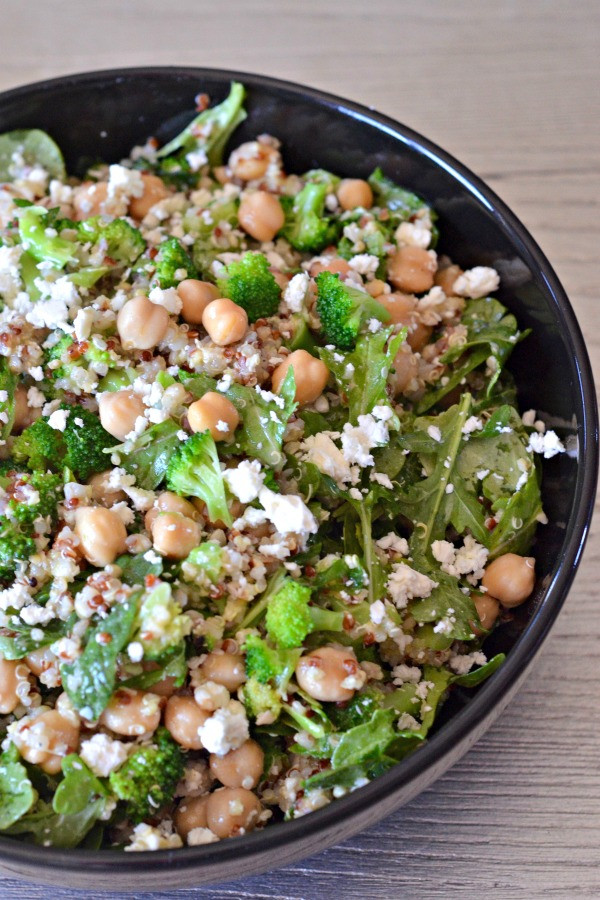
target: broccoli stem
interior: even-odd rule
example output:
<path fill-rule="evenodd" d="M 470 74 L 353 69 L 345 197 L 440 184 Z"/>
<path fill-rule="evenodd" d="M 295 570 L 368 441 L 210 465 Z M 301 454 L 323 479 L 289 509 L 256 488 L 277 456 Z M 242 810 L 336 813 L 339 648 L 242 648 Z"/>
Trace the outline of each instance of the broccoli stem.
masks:
<path fill-rule="evenodd" d="M 343 630 L 344 612 L 328 610 L 317 606 L 309 606 L 309 612 L 314 631 L 339 631 Z"/>
<path fill-rule="evenodd" d="M 314 719 L 310 718 L 296 709 L 291 705 L 284 702 L 281 707 L 298 726 L 303 730 L 307 732 L 316 739 L 320 739 L 324 737 L 326 733 L 324 726 Z"/>

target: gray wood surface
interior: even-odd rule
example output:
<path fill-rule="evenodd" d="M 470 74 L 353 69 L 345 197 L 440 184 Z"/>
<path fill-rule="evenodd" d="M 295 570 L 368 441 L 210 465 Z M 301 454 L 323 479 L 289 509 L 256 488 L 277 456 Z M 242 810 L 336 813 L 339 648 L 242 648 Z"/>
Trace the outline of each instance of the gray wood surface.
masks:
<path fill-rule="evenodd" d="M 600 172 L 600 4 L 595 0 L 462 0 L 409 3 L 402 0 L 316 0 L 176 1 L 4 0 L 0 5 L 0 89 L 66 72 L 123 65 L 154 64 L 210 65 L 259 71 L 325 88 L 381 109 L 435 140 L 486 179 L 528 226 L 556 268 L 578 314 L 596 372 L 600 370 L 599 264 Z M 209 889 L 180 892 L 183 897 L 388 898 L 480 897 L 493 892 L 498 898 L 600 897 L 600 766 L 599 593 L 600 559 L 597 518 L 575 585 L 557 624 L 525 686 L 494 727 L 464 759 L 430 789 L 398 813 L 345 844 L 287 869 Z M 47 898 L 49 889 L 0 878 L 0 898 Z M 56 900 L 106 895 L 51 889 Z"/>

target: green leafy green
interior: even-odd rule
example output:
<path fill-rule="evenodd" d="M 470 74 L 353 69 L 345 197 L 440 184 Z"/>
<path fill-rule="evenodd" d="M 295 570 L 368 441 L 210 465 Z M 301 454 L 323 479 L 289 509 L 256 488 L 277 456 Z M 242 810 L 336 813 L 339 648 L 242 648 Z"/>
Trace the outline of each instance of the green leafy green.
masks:
<path fill-rule="evenodd" d="M 36 801 L 37 795 L 28 777 L 26 768 L 19 760 L 19 755 L 15 745 L 11 744 L 0 756 L 0 830 L 4 831 L 24 816 L 30 809 Z"/>
<path fill-rule="evenodd" d="M 15 390 L 17 381 L 16 376 L 10 369 L 7 357 L 3 356 L 0 359 L 0 397 L 4 398 L 0 400 L 0 439 L 6 440 L 12 429 L 15 413 Z"/>
<path fill-rule="evenodd" d="M 11 660 L 20 659 L 37 649 L 48 646 L 67 634 L 76 621 L 76 615 L 72 614 L 66 621 L 54 619 L 42 628 L 38 625 L 34 626 L 28 625 L 15 617 L 9 628 L 3 628 L 0 634 L 0 654 L 3 658 Z"/>
<path fill-rule="evenodd" d="M 97 719 L 107 705 L 115 689 L 117 658 L 129 641 L 138 612 L 139 592 L 133 594 L 126 600 L 114 606 L 106 617 L 88 631 L 86 645 L 81 655 L 72 662 L 61 664 L 61 675 L 64 688 L 75 707 L 89 720 Z M 105 635 L 111 639 L 105 643 Z"/>
<path fill-rule="evenodd" d="M 135 476 L 137 486 L 145 490 L 154 490 L 164 481 L 169 462 L 175 452 L 181 444 L 178 434 L 180 427 L 174 420 L 170 419 L 164 422 L 152 425 L 137 437 L 132 447 L 126 452 L 120 452 L 123 445 L 112 448 L 112 452 L 116 452 L 121 458 L 120 465 L 129 473 Z"/>
<path fill-rule="evenodd" d="M 38 165 L 45 169 L 51 177 L 62 180 L 66 177 L 64 161 L 60 148 L 48 134 L 38 129 L 22 129 L 4 133 L 0 137 L 0 181 L 12 181 L 11 168 L 14 163 L 13 154 L 20 154 L 27 165 L 31 166 Z"/>

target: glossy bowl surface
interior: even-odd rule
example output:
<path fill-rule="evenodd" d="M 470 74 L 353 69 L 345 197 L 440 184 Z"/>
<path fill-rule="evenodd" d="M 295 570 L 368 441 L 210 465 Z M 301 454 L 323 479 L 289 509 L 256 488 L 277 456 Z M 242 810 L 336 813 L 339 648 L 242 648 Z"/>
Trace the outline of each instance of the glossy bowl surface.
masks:
<path fill-rule="evenodd" d="M 439 214 L 440 248 L 463 266 L 493 265 L 502 274 L 501 300 L 515 312 L 522 327 L 532 327 L 532 335 L 516 348 L 510 367 L 518 381 L 521 409 L 535 408 L 549 424 L 568 436 L 569 452 L 544 463 L 543 496 L 549 524 L 539 530 L 535 553 L 540 574 L 533 599 L 489 639 L 489 652 L 510 651 L 506 664 L 475 692 L 454 691 L 445 706 L 435 731 L 423 747 L 374 782 L 310 815 L 260 832 L 209 846 L 143 854 L 43 848 L 0 837 L 0 867 L 8 874 L 71 887 L 122 890 L 168 890 L 243 876 L 281 866 L 343 840 L 393 811 L 432 783 L 478 739 L 510 700 L 545 638 L 564 601 L 582 553 L 594 503 L 598 457 L 598 429 L 595 391 L 585 345 L 571 306 L 551 266 L 522 224 L 481 180 L 438 147 L 401 124 L 354 103 L 312 89 L 257 75 L 219 70 L 169 67 L 113 70 L 72 75 L 15 89 L 0 95 L 0 131 L 37 126 L 48 131 L 64 149 L 69 172 L 80 175 L 91 161 L 117 161 L 152 134 L 162 142 L 175 134 L 193 115 L 195 94 L 206 92 L 217 102 L 226 95 L 231 78 L 242 81 L 248 89 L 248 118 L 234 136 L 235 144 L 267 131 L 281 139 L 288 171 L 299 172 L 319 166 L 347 176 L 365 177 L 378 165 L 395 180 L 424 196 Z"/>

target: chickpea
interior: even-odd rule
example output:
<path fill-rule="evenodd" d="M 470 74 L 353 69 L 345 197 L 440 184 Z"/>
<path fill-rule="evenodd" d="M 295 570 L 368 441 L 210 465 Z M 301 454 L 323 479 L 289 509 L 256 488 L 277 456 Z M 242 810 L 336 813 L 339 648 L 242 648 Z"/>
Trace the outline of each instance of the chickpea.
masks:
<path fill-rule="evenodd" d="M 201 667 L 202 674 L 206 680 L 215 682 L 224 686 L 232 693 L 246 681 L 245 665 L 242 656 L 236 653 L 226 653 L 222 651 L 213 651 L 207 655 Z"/>
<path fill-rule="evenodd" d="M 235 149 L 231 154 L 228 161 L 228 167 L 234 177 L 244 181 L 254 181 L 264 177 L 271 163 L 277 161 L 279 155 L 276 148 L 259 140 L 244 143 Z"/>
<path fill-rule="evenodd" d="M 42 412 L 40 407 L 30 407 L 27 398 L 27 389 L 22 385 L 17 385 L 14 398 L 15 400 L 14 419 L 12 429 L 12 434 L 19 434 L 40 417 Z"/>
<path fill-rule="evenodd" d="M 207 305 L 214 300 L 219 298 L 219 294 L 218 290 L 214 284 L 196 279 L 190 278 L 180 282 L 177 288 L 177 292 L 182 302 L 182 307 L 181 314 L 184 320 L 190 324 L 197 325 L 202 323 L 202 316 Z"/>
<path fill-rule="evenodd" d="M 177 688 L 175 683 L 177 679 L 173 676 L 165 676 L 151 686 L 152 693 L 162 697 L 168 698 L 174 694 Z M 158 667 L 157 663 L 149 661 L 145 661 L 142 665 L 144 672 L 155 671 Z"/>
<path fill-rule="evenodd" d="M 436 259 L 426 250 L 416 246 L 408 245 L 398 248 L 390 258 L 388 274 L 391 282 L 397 289 L 410 293 L 422 293 L 430 290 L 433 285 L 436 268 Z"/>
<path fill-rule="evenodd" d="M 413 353 L 409 345 L 403 344 L 399 349 L 394 359 L 394 373 L 391 377 L 391 382 L 393 385 L 395 394 L 402 394 L 409 390 L 411 383 L 416 378 L 418 370 L 418 362 L 417 358 Z"/>
<path fill-rule="evenodd" d="M 231 788 L 225 787 L 209 795 L 206 810 L 208 827 L 220 838 L 226 838 L 253 830 L 262 811 L 262 805 L 256 796 L 250 791 L 243 788 Z"/>
<path fill-rule="evenodd" d="M 309 354 L 306 350 L 297 349 L 284 359 L 275 369 L 272 374 L 272 385 L 274 392 L 278 392 L 290 367 L 293 367 L 296 387 L 295 392 L 295 399 L 301 405 L 313 402 L 321 395 L 327 383 L 329 376 L 329 371 L 325 363 Z"/>
<path fill-rule="evenodd" d="M 482 581 L 482 586 L 506 608 L 513 608 L 523 603 L 532 593 L 535 581 L 535 559 L 531 557 L 525 557 L 512 553 L 507 553 L 492 561 L 486 568 Z"/>
<path fill-rule="evenodd" d="M 385 291 L 386 284 L 384 281 L 375 278 L 370 282 L 365 285 L 366 291 L 374 298 L 379 298 Z"/>
<path fill-rule="evenodd" d="M 164 491 L 155 499 L 154 504 L 146 514 L 145 519 L 145 527 L 151 534 L 154 523 L 159 515 L 164 512 L 175 513 L 193 520 L 198 520 L 198 512 L 195 506 L 189 501 L 170 491 Z"/>
<path fill-rule="evenodd" d="M 134 428 L 137 418 L 143 416 L 145 407 L 140 397 L 130 390 L 122 390 L 114 392 L 106 392 L 100 395 L 98 402 L 100 419 L 103 428 L 114 437 L 122 441 Z"/>
<path fill-rule="evenodd" d="M 284 212 L 278 199 L 272 194 L 262 191 L 256 191 L 243 197 L 238 212 L 238 218 L 241 228 L 252 237 L 261 242 L 272 241 L 279 230 L 283 227 L 285 219 Z"/>
<path fill-rule="evenodd" d="M 162 699 L 156 694 L 139 690 L 120 688 L 113 695 L 107 707 L 100 716 L 99 723 L 117 734 L 129 737 L 134 737 L 153 733 L 160 723 Z"/>
<path fill-rule="evenodd" d="M 185 840 L 189 833 L 196 828 L 207 828 L 207 814 L 206 809 L 209 796 L 210 795 L 206 794 L 202 796 L 187 798 L 181 801 L 175 813 L 174 818 L 175 827 L 179 835 Z"/>
<path fill-rule="evenodd" d="M 481 626 L 474 629 L 476 633 L 480 633 L 490 630 L 496 622 L 499 612 L 499 601 L 494 597 L 488 594 L 478 595 L 471 595 L 480 620 Z"/>
<path fill-rule="evenodd" d="M 146 297 L 142 295 L 138 295 L 126 303 L 119 312 L 117 318 L 117 328 L 123 347 L 129 349 L 147 350 L 152 349 L 163 340 L 166 334 L 170 320 L 168 312 L 163 306 L 153 303 Z"/>
<path fill-rule="evenodd" d="M 421 323 L 418 319 L 416 314 L 417 302 L 414 296 L 401 293 L 392 293 L 378 295 L 377 300 L 390 314 L 392 323 L 406 326 L 408 330 L 407 342 L 413 351 L 420 351 L 430 338 L 432 332 L 432 328 Z"/>
<path fill-rule="evenodd" d="M 342 279 L 352 270 L 349 264 L 344 258 L 334 257 L 327 262 L 323 261 L 315 262 L 311 265 L 309 275 L 314 278 L 317 275 L 324 271 L 328 271 L 334 274 L 339 274 Z"/>
<path fill-rule="evenodd" d="M 212 775 L 220 781 L 226 788 L 243 788 L 250 790 L 256 787 L 261 778 L 264 765 L 264 754 L 262 748 L 254 741 L 250 739 L 239 747 L 220 757 L 215 754 L 210 754 L 209 765 Z"/>
<path fill-rule="evenodd" d="M 226 346 L 243 338 L 248 328 L 248 317 L 246 311 L 228 298 L 220 298 L 210 302 L 206 307 L 202 316 L 202 324 L 213 341 L 220 346 Z"/>
<path fill-rule="evenodd" d="M 168 699 L 165 711 L 164 724 L 176 742 L 186 749 L 191 750 L 198 750 L 203 749 L 198 730 L 210 716 L 210 712 L 202 709 L 195 701 L 193 697 L 174 695 Z"/>
<path fill-rule="evenodd" d="M 76 510 L 75 532 L 79 538 L 83 555 L 91 564 L 100 568 L 113 563 L 117 556 L 125 552 L 127 533 L 125 526 L 117 513 L 103 507 L 84 507 Z"/>
<path fill-rule="evenodd" d="M 78 222 L 100 214 L 104 212 L 104 205 L 107 199 L 108 191 L 108 186 L 107 182 L 85 182 L 75 189 L 72 202 L 75 213 L 74 218 Z"/>
<path fill-rule="evenodd" d="M 23 721 L 19 728 L 13 735 L 13 740 L 24 759 L 33 764 L 39 765 L 47 774 L 57 774 L 61 769 L 62 758 L 77 750 L 79 742 L 79 724 L 71 718 L 67 718 L 54 709 L 49 709 L 32 718 Z"/>
<path fill-rule="evenodd" d="M 217 392 L 209 391 L 200 398 L 192 403 L 188 410 L 188 421 L 191 429 L 194 433 L 209 430 L 215 441 L 230 441 L 233 437 L 234 433 L 240 422 L 240 417 L 236 408 L 228 398 Z"/>
<path fill-rule="evenodd" d="M 340 702 L 350 700 L 354 694 L 356 687 L 343 686 L 345 681 L 361 672 L 358 662 L 352 650 L 334 646 L 324 646 L 300 658 L 296 667 L 296 677 L 300 687 L 316 700 L 327 702 Z"/>
<path fill-rule="evenodd" d="M 30 673 L 28 667 L 24 664 L 22 660 L 7 660 L 0 657 L 0 714 L 5 715 L 13 712 L 20 702 L 20 686 L 26 682 Z"/>
<path fill-rule="evenodd" d="M 463 270 L 457 265 L 450 265 L 442 269 L 438 270 L 435 276 L 435 284 L 441 287 L 447 296 L 452 296 L 454 292 L 454 284 L 459 276 L 463 274 Z"/>
<path fill-rule="evenodd" d="M 162 555 L 174 559 L 184 559 L 200 542 L 201 530 L 197 521 L 177 513 L 160 513 L 153 523 L 152 532 L 153 548 Z"/>
<path fill-rule="evenodd" d="M 144 189 L 143 194 L 139 197 L 132 198 L 129 205 L 129 214 L 135 219 L 142 220 L 154 205 L 170 196 L 170 192 L 160 178 L 151 174 L 142 174 L 142 178 L 144 185 Z"/>
<path fill-rule="evenodd" d="M 343 179 L 337 189 L 337 198 L 343 210 L 350 210 L 359 207 L 367 209 L 371 207 L 373 203 L 373 194 L 370 185 L 364 179 Z"/>
<path fill-rule="evenodd" d="M 94 474 L 88 481 L 88 485 L 92 488 L 92 497 L 95 502 L 108 507 L 127 499 L 125 492 L 119 489 L 114 489 L 110 487 L 109 482 L 112 470 L 106 470 L 106 471 Z"/>

